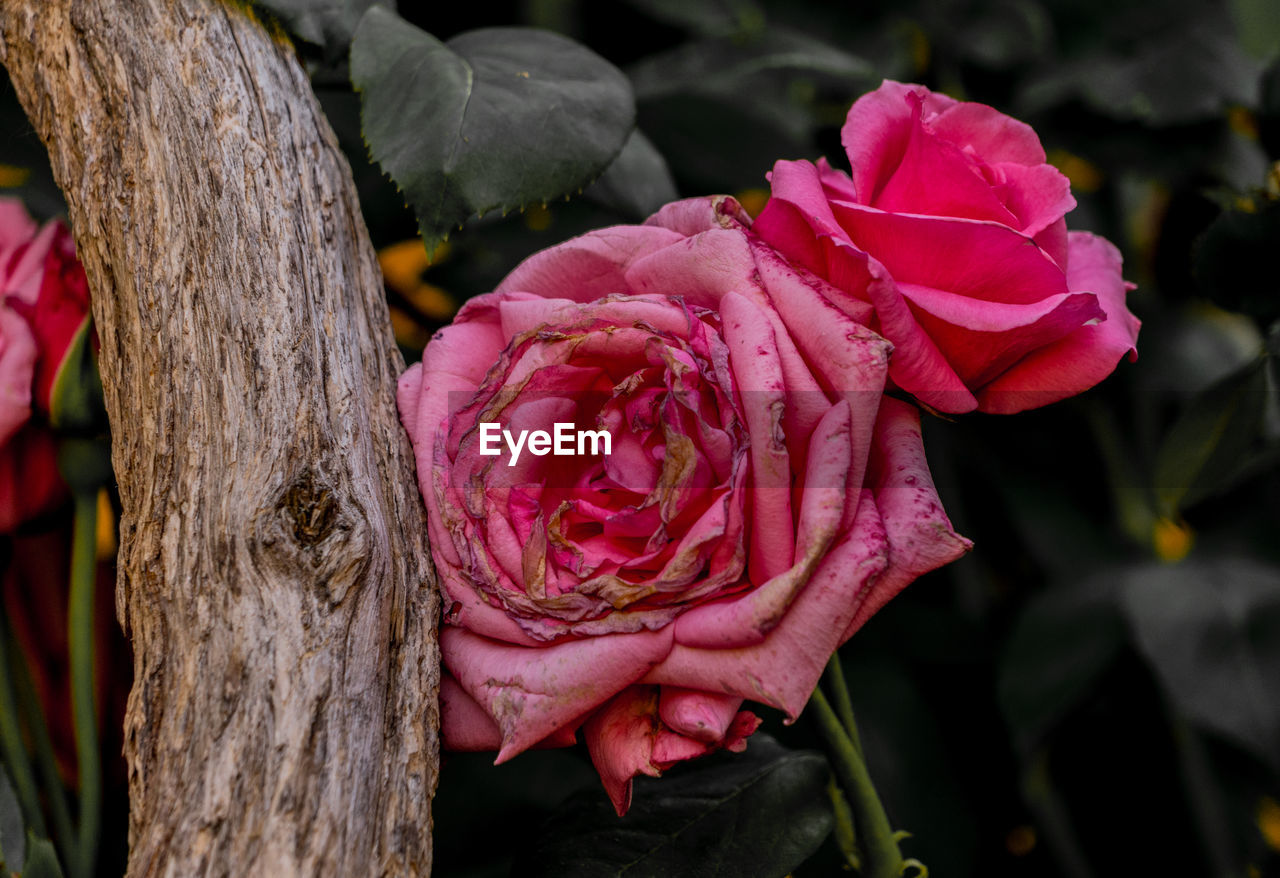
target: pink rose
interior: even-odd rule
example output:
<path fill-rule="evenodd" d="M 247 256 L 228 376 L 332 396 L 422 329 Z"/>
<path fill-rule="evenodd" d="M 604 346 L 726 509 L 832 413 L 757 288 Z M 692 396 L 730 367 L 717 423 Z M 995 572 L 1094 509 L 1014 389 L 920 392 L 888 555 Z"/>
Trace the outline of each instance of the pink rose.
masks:
<path fill-rule="evenodd" d="M 1066 177 L 1050 165 L 1032 128 L 983 104 L 957 101 L 919 86 L 888 81 L 853 104 L 842 133 L 853 176 L 833 170 L 825 163 L 778 161 L 771 176 L 772 194 L 753 231 L 785 255 L 840 288 L 830 303 L 894 343 L 890 380 L 925 403 L 942 411 L 1011 413 L 1056 401 L 1088 389 L 1109 375 L 1124 354 L 1134 358 L 1139 321 L 1126 309 L 1120 254 L 1110 242 L 1086 232 L 1067 232 L 1063 216 L 1075 206 Z"/>
<path fill-rule="evenodd" d="M 74 244 L 65 225 L 52 221 L 39 230 L 18 201 L 0 198 L 0 533 L 14 529 L 19 523 L 53 509 L 66 493 L 57 471 L 55 442 L 42 423 L 32 420 L 33 414 L 50 415 L 53 387 L 73 339 L 88 319 L 88 290 L 83 271 L 75 257 Z"/>
<path fill-rule="evenodd" d="M 493 292 L 470 301 L 399 382 L 399 410 L 413 443 L 446 610 L 441 646 L 447 673 L 441 694 L 445 744 L 455 749 L 498 749 L 500 763 L 533 746 L 568 746 L 579 729 L 619 814 L 628 807 L 632 779 L 721 747 L 739 750 L 759 721 L 741 706 L 746 698 L 798 715 L 835 648 L 911 579 L 961 555 L 970 544 L 951 530 L 925 464 L 916 409 L 882 395 L 891 346 L 808 291 L 834 292 L 751 237 L 745 216 L 731 199 L 701 199 L 671 204 L 645 224 L 593 232 L 527 259 Z M 556 424 L 609 433 L 612 448 L 562 456 L 531 451 L 538 429 L 554 437 Z M 780 298 L 790 307 L 814 309 L 811 332 L 793 333 L 770 302 Z M 487 424 L 498 424 L 512 435 L 495 444 Z"/>

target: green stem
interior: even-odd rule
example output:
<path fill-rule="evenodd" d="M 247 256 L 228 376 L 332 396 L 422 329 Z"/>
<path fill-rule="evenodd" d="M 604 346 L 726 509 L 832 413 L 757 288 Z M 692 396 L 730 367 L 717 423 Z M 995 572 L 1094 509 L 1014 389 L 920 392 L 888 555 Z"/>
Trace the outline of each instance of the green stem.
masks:
<path fill-rule="evenodd" d="M 1068 878 L 1094 878 L 1094 873 L 1079 843 L 1066 806 L 1055 789 L 1049 765 L 1049 753 L 1042 747 L 1025 760 L 1021 781 L 1023 796 L 1038 825 L 1045 835 L 1048 846 L 1053 850 L 1058 868 Z"/>
<path fill-rule="evenodd" d="M 836 772 L 849 797 L 855 817 L 858 841 L 865 855 L 866 867 L 865 878 L 899 878 L 905 865 L 886 813 L 873 785 L 864 761 L 834 710 L 820 690 L 815 690 L 810 701 L 814 708 L 818 728 L 832 755 Z"/>
<path fill-rule="evenodd" d="M 39 836 L 44 836 L 46 832 L 35 780 L 22 738 L 13 686 L 13 677 L 9 664 L 8 631 L 4 620 L 0 618 L 0 750 L 3 754 L 4 764 L 17 797 L 21 805 L 26 826 Z"/>
<path fill-rule="evenodd" d="M 833 654 L 826 667 L 825 675 L 832 692 L 835 710 L 847 734 L 860 758 L 863 752 L 855 720 L 851 699 L 844 675 L 838 652 Z"/>
<path fill-rule="evenodd" d="M 26 723 L 35 752 L 36 766 L 41 778 L 58 843 L 63 851 L 64 861 L 69 862 L 76 842 L 64 786 L 41 705 L 28 668 L 16 649 L 13 658 L 15 672 L 14 676 L 20 710 L 27 719 Z"/>
<path fill-rule="evenodd" d="M 71 868 L 73 875 L 88 878 L 93 874 L 100 830 L 101 804 L 101 772 L 94 695 L 94 611 L 96 584 L 96 522 L 97 504 L 96 491 L 84 490 L 76 492 L 69 605 L 69 655 L 73 718 L 80 784 L 80 820 L 76 859 Z"/>

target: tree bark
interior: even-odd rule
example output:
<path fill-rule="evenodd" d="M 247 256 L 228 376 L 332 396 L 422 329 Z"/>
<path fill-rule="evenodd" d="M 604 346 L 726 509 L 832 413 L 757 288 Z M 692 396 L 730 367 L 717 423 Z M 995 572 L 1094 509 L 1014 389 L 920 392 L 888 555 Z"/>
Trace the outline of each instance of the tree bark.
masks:
<path fill-rule="evenodd" d="M 431 869 L 430 807 L 437 771 L 438 607 L 410 448 L 397 419 L 393 393 L 402 362 L 392 339 L 381 281 L 347 165 L 292 52 L 237 8 L 211 0 L 0 0 L 0 58 L 51 158 L 89 280 L 121 502 L 118 613 L 134 644 L 135 674 L 125 729 L 131 800 L 129 875 L 324 875 L 425 874 Z"/>

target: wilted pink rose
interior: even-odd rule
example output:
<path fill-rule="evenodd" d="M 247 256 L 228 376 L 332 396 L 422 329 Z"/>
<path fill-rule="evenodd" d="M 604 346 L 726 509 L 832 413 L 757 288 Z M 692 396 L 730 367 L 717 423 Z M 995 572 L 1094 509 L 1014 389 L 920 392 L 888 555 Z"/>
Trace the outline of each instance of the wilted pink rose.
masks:
<path fill-rule="evenodd" d="M 33 415 L 49 416 L 54 383 L 72 342 L 88 317 L 88 290 L 83 270 L 75 257 L 74 244 L 64 224 L 54 221 L 38 229 L 19 202 L 0 198 L 0 532 L 9 531 L 23 521 L 52 509 L 66 493 L 57 472 L 54 439 Z"/>
<path fill-rule="evenodd" d="M 895 344 L 890 379 L 925 403 L 942 411 L 1011 413 L 1073 396 L 1107 377 L 1126 353 L 1134 357 L 1139 321 L 1126 309 L 1119 251 L 1105 239 L 1085 232 L 1068 232 L 1063 217 L 1075 204 L 1066 177 L 1049 164 L 1036 133 L 1028 126 L 982 104 L 958 101 L 920 86 L 886 81 L 879 89 L 860 98 L 849 111 L 842 138 L 851 163 L 852 176 L 834 170 L 825 163 L 778 161 L 771 176 L 772 196 L 753 228 L 763 240 L 840 289 L 830 302 L 858 322 L 869 326 Z"/>
<path fill-rule="evenodd" d="M 566 746 L 580 729 L 618 813 L 627 809 L 632 779 L 721 747 L 740 749 L 759 721 L 741 706 L 747 698 L 798 715 L 835 649 L 874 611 L 913 578 L 963 554 L 969 543 L 952 531 L 925 466 L 916 409 L 883 396 L 890 345 L 804 289 L 831 291 L 750 237 L 747 219 L 730 198 L 672 204 L 643 225 L 597 231 L 532 256 L 493 292 L 470 301 L 399 382 L 400 414 L 412 440 L 447 612 L 440 643 L 447 672 L 441 699 L 445 744 L 455 749 L 498 749 L 500 763 L 534 746 Z M 557 423 L 576 431 L 606 431 L 612 447 L 561 456 L 530 451 L 535 429 L 554 436 Z M 771 301 L 816 309 L 810 332 L 789 332 Z M 493 423 L 513 437 L 494 443 Z"/>

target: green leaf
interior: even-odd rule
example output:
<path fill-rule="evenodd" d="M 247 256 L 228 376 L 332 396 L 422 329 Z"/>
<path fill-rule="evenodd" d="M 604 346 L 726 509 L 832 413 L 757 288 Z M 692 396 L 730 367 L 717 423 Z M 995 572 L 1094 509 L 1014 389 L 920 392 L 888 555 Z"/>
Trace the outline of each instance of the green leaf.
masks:
<path fill-rule="evenodd" d="M 87 314 L 65 352 L 56 373 L 51 391 L 50 410 L 50 421 L 55 428 L 62 431 L 98 432 L 108 427 L 101 380 L 91 341 L 92 335 L 91 319 Z"/>
<path fill-rule="evenodd" d="M 871 76 L 870 66 L 862 59 L 801 33 L 781 28 L 772 28 L 758 38 L 745 42 L 726 39 L 707 39 L 689 43 L 672 50 L 647 58 L 628 69 L 638 98 L 643 100 L 695 90 L 708 94 L 731 94 L 746 80 L 760 73 L 785 71 L 827 75 L 844 79 L 860 80 Z"/>
<path fill-rule="evenodd" d="M 395 10 L 395 0 L 254 0 L 254 4 L 266 10 L 278 18 L 294 36 L 313 44 L 335 50 L 344 49 L 349 44 L 362 17 L 369 8 L 377 3 Z"/>
<path fill-rule="evenodd" d="M 765 21 L 764 10 L 753 0 L 645 0 L 626 0 L 629 4 L 657 20 L 698 33 L 711 36 L 727 36 L 755 32 L 763 28 Z"/>
<path fill-rule="evenodd" d="M 1083 581 L 1064 582 L 1039 594 L 1029 602 L 1015 622 L 1000 663 L 997 689 L 1000 707 L 1022 752 L 1030 754 L 1050 731 L 1094 690 L 1096 681 L 1114 662 L 1125 640 L 1124 621 L 1115 603 L 1113 583 L 1114 573 L 1104 572 Z"/>
<path fill-rule="evenodd" d="M 491 28 L 466 32 L 444 43 L 377 5 L 364 16 L 351 47 L 351 79 L 362 98 L 363 131 L 372 156 L 400 187 L 415 211 L 424 240 L 431 250 L 467 219 L 494 210 L 507 211 L 581 191 L 611 164 L 634 129 L 635 109 L 630 84 L 619 70 L 580 44 L 558 34 L 527 28 Z"/>
<path fill-rule="evenodd" d="M 642 220 L 679 196 L 665 160 L 655 147 L 639 130 L 635 130 L 620 153 L 596 182 L 583 193 L 585 197 L 634 220 Z"/>
<path fill-rule="evenodd" d="M 49 840 L 36 838 L 33 833 L 27 832 L 26 849 L 27 855 L 22 873 L 22 878 L 64 878 L 64 874 L 58 860 L 54 847 Z"/>
<path fill-rule="evenodd" d="M 1139 650 L 1148 661 L 1176 707 L 1190 722 L 1235 741 L 1275 768 L 1280 768 L 1280 569 L 1240 557 L 1226 557 L 1169 567 L 1152 565 L 1132 569 L 1125 577 L 1122 604 Z"/>
<path fill-rule="evenodd" d="M 20 871 L 25 858 L 24 827 L 20 804 L 3 764 L 0 764 L 0 866 L 11 871 Z"/>
<path fill-rule="evenodd" d="M 1154 469 L 1154 485 L 1160 513 L 1173 517 L 1181 509 L 1231 485 L 1237 471 L 1260 435 L 1268 394 L 1265 357 L 1259 357 L 1243 369 L 1211 386 L 1196 396 L 1167 433 L 1156 453 Z"/>
<path fill-rule="evenodd" d="M 1253 106 L 1257 101 L 1259 64 L 1241 50 L 1232 21 L 1215 8 L 1195 18 L 1169 19 L 1163 32 L 1152 33 L 1133 46 L 1116 38 L 1111 44 L 1072 60 L 1046 67 L 1044 75 L 1029 81 L 1022 95 L 1025 112 L 1035 112 L 1081 98 L 1091 109 L 1115 119 L 1140 121 L 1159 126 L 1183 124 L 1219 117 L 1224 109 L 1234 104 Z"/>
<path fill-rule="evenodd" d="M 551 817 L 536 846 L 513 869 L 512 875 L 522 878 L 602 878 L 606 876 L 708 878 L 738 878 L 743 875 L 783 877 L 810 856 L 830 833 L 834 820 L 825 787 L 831 771 L 824 757 L 817 753 L 787 750 L 767 736 L 756 734 L 743 754 L 717 754 L 677 768 L 660 780 L 637 779 L 631 809 L 624 818 L 617 817 L 607 799 L 598 791 L 571 797 Z"/>
<path fill-rule="evenodd" d="M 1197 241 L 1193 251 L 1193 274 L 1199 286 L 1221 307 L 1250 314 L 1265 325 L 1280 318 L 1280 274 L 1275 259 L 1275 242 L 1280 239 L 1280 201 L 1259 195 L 1241 197 L 1239 208 L 1226 211 L 1216 218 Z"/>

